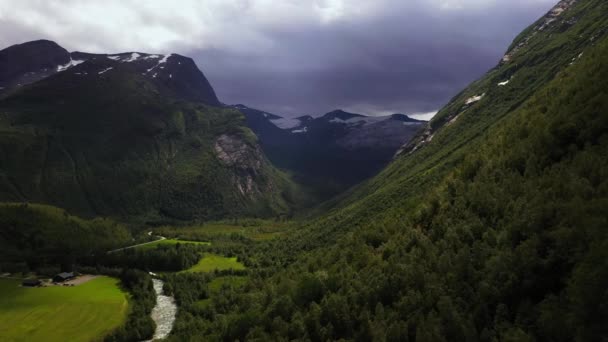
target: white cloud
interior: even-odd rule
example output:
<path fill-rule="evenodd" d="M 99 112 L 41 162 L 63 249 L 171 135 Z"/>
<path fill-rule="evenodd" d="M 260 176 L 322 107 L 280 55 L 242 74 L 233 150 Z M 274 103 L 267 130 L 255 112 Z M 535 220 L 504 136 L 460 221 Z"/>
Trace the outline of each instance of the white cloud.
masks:
<path fill-rule="evenodd" d="M 395 11 L 404 11 L 404 18 L 410 12 L 423 8 L 432 11 L 440 9 L 476 9 L 481 6 L 492 5 L 498 0 L 412 0 L 407 2 L 400 0 L 226 0 L 183 0 L 179 1 L 151 0 L 65 0 L 61 1 L 21 0 L 0 0 L 0 28 L 4 36 L 0 40 L 3 45 L 18 43 L 13 37 L 23 40 L 43 37 L 55 40 L 70 49 L 95 52 L 136 50 L 162 53 L 177 47 L 211 48 L 241 50 L 249 52 L 273 47 L 274 42 L 266 33 L 276 28 L 298 30 L 304 27 L 328 25 L 341 21 L 353 22 Z M 555 0 L 525 0 L 529 2 L 552 2 Z M 11 37 L 6 34 L 16 30 L 22 30 Z M 524 0 L 513 0 L 520 3 Z"/>
<path fill-rule="evenodd" d="M 421 120 L 429 121 L 439 112 L 437 111 L 431 111 L 433 112 L 423 113 L 417 113 L 409 114 L 408 116 L 414 119 Z"/>

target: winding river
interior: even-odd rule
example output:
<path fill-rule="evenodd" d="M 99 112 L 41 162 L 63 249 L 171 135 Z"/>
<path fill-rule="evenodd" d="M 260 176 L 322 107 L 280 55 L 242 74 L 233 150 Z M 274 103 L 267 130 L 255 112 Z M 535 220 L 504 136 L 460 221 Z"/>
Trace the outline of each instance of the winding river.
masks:
<path fill-rule="evenodd" d="M 164 282 L 159 279 L 153 279 L 154 288 L 157 295 L 157 302 L 151 313 L 152 318 L 156 324 L 156 329 L 152 340 L 163 339 L 167 337 L 171 331 L 177 314 L 177 307 L 174 298 L 169 296 L 163 295 L 163 288 Z"/>

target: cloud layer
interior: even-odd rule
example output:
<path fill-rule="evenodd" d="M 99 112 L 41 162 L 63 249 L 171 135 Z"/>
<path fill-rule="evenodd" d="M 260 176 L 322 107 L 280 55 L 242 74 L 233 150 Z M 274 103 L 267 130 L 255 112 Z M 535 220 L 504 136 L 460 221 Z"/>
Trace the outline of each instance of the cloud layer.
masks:
<path fill-rule="evenodd" d="M 97 52 L 141 51 L 158 53 L 175 52 L 192 56 L 211 81 L 222 101 L 228 103 L 242 103 L 283 114 L 320 114 L 336 107 L 372 114 L 395 112 L 426 113 L 436 110 L 465 85 L 496 63 L 513 37 L 552 6 L 557 0 L 285 0 L 183 0 L 178 2 L 134 0 L 82 1 L 0 0 L 0 46 L 41 38 L 51 39 L 70 50 Z"/>

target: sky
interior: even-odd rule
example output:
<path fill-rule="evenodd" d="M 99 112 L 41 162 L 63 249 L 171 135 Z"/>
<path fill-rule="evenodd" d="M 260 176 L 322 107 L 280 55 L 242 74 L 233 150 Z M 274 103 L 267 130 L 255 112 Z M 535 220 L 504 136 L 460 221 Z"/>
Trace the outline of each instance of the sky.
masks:
<path fill-rule="evenodd" d="M 71 51 L 110 53 L 122 52 L 177 53 L 192 57 L 210 81 L 221 101 L 228 104 L 242 104 L 286 116 L 319 115 L 338 108 L 368 115 L 402 113 L 421 118 L 428 118 L 468 84 L 496 65 L 515 36 L 551 8 L 558 0 L 204 0 L 161 1 L 151 0 L 0 0 L 0 48 L 36 39 L 51 39 Z"/>

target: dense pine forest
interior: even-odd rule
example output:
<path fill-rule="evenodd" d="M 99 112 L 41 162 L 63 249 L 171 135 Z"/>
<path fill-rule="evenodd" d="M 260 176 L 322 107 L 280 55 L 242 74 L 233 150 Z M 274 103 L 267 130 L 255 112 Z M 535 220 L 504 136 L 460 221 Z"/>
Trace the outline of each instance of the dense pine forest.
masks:
<path fill-rule="evenodd" d="M 608 63 L 608 3 L 602 0 L 565 0 L 517 36 L 500 63 L 452 98 L 418 134 L 398 151 L 391 163 L 377 175 L 314 207 L 311 193 L 269 162 L 239 111 L 186 101 L 141 75 L 139 67 L 124 67 L 130 86 L 145 84 L 145 101 L 135 95 L 126 101 L 137 113 L 117 109 L 109 121 L 89 122 L 79 117 L 76 123 L 92 130 L 74 134 L 70 115 L 78 116 L 85 92 L 63 112 L 35 90 L 51 91 L 66 74 L 58 74 L 0 98 L 0 110 L 10 111 L 0 121 L 0 193 L 28 197 L 28 190 L 38 201 L 7 200 L 0 205 L 0 272 L 9 277 L 45 279 L 66 271 L 115 279 L 122 292 L 128 294 L 128 309 L 120 324 L 98 339 L 115 342 L 148 340 L 156 336 L 159 295 L 152 282 L 162 281 L 162 291 L 178 308 L 167 341 L 608 341 Z M 141 129 L 148 143 L 128 149 L 112 144 L 112 167 L 102 166 L 108 141 L 100 134 L 77 140 L 109 122 L 120 123 L 122 139 Z M 16 170 L 25 172 L 23 159 L 39 163 L 44 155 L 37 147 L 47 140 L 51 148 L 79 151 L 74 158 L 50 154 L 33 173 L 10 175 Z M 171 109 L 168 117 L 155 110 L 156 120 L 140 127 L 136 119 L 160 103 Z M 111 85 L 126 74 L 115 74 L 110 80 L 91 86 L 93 90 Z M 20 138 L 30 142 L 27 148 L 10 150 Z M 0 314 L 15 303 L 0 297 Z M 37 112 L 38 107 L 64 121 L 55 122 Z M 80 173 L 73 178 L 67 176 L 69 167 Z M 70 189 L 78 191 L 78 197 L 70 198 Z M 160 164 L 150 153 L 162 155 Z M 171 100 L 157 100 L 160 93 Z"/>
<path fill-rule="evenodd" d="M 205 336 L 220 340 L 287 340 L 488 341 L 494 340 L 515 341 L 598 341 L 608 335 L 605 324 L 608 315 L 605 286 L 608 282 L 607 196 L 608 100 L 606 96 L 608 69 L 602 61 L 608 52 L 606 40 L 585 51 L 585 56 L 561 72 L 505 117 L 463 148 L 459 159 L 441 171 L 431 169 L 416 180 L 433 184 L 432 191 L 422 191 L 422 186 L 396 174 L 411 157 L 404 156 L 374 181 L 364 185 L 371 195 L 362 197 L 303 227 L 292 237 L 274 241 L 257 249 L 260 267 L 247 285 L 237 289 L 228 288 L 205 310 L 184 306 L 173 334 L 175 341 Z"/>

